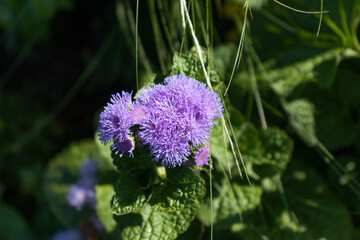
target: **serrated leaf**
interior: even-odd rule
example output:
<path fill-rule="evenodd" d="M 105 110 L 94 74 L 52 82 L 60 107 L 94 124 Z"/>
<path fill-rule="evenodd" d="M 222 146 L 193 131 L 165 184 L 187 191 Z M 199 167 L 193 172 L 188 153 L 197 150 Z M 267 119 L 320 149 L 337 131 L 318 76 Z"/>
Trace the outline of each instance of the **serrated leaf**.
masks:
<path fill-rule="evenodd" d="M 226 133 L 222 124 L 219 123 L 213 127 L 209 142 L 210 142 L 210 151 L 212 156 L 216 158 L 215 164 L 219 163 L 223 166 L 230 167 L 236 166 L 235 165 L 234 157 L 227 138 Z M 233 127 L 235 137 L 241 136 L 241 139 L 246 138 L 245 142 L 252 142 L 252 140 L 248 139 L 241 133 L 239 133 L 239 128 L 234 126 L 241 125 L 241 127 L 244 122 L 244 118 L 240 112 L 236 109 L 230 106 L 229 109 L 229 113 L 231 116 L 231 120 Z"/>
<path fill-rule="evenodd" d="M 341 239 L 346 240 L 351 238 L 352 227 L 350 214 L 344 205 L 329 191 L 328 186 L 315 171 L 304 166 L 302 162 L 298 160 L 295 164 L 291 165 L 289 171 L 287 171 L 282 180 L 286 194 L 290 209 L 294 211 L 295 215 L 299 222 L 305 229 L 305 231 L 295 233 L 299 240 L 312 239 L 322 239 L 332 240 Z M 282 230 L 283 239 L 288 239 L 284 233 L 287 230 L 289 238 L 292 231 L 288 226 Z M 331 211 L 331 209 L 336 209 L 336 211 Z"/>
<path fill-rule="evenodd" d="M 190 225 L 195 216 L 195 212 L 199 205 L 198 201 L 193 203 L 185 206 L 182 210 L 173 212 L 158 212 L 153 209 L 150 205 L 146 204 L 138 214 L 134 214 L 134 213 L 122 216 L 118 218 L 119 225 L 122 229 L 122 238 L 132 240 L 134 239 L 139 240 L 143 239 L 144 240 L 150 239 L 153 240 L 167 240 L 176 239 L 178 235 L 186 231 Z"/>
<path fill-rule="evenodd" d="M 277 174 L 281 174 L 284 169 L 291 158 L 293 147 L 293 141 L 287 136 L 286 132 L 274 127 L 269 128 L 265 130 L 257 130 L 250 122 L 243 122 L 237 127 L 233 127 L 234 133 L 240 148 L 249 176 L 257 180 L 274 177 Z M 216 126 L 210 139 L 211 153 L 223 167 L 231 166 L 229 167 L 231 168 L 235 167 L 235 163 L 228 145 L 224 137 L 220 126 Z"/>
<path fill-rule="evenodd" d="M 115 169 L 103 155 L 97 145 L 93 140 L 83 140 L 79 142 L 73 143 L 56 156 L 50 163 L 45 174 L 44 185 L 44 194 L 51 209 L 60 222 L 65 226 L 70 227 L 76 225 L 83 216 L 84 212 L 83 211 L 79 212 L 69 205 L 66 198 L 66 194 L 68 193 L 70 186 L 78 180 L 79 174 L 79 170 L 83 163 L 88 159 L 95 160 L 98 164 L 98 174 L 99 184 L 111 183 L 115 181 L 117 173 L 116 173 Z"/>
<path fill-rule="evenodd" d="M 111 185 L 102 185 L 100 186 L 96 186 L 96 196 L 97 202 L 96 209 L 97 215 L 103 224 L 107 232 L 112 232 L 115 228 L 117 224 L 114 218 L 113 217 L 111 210 L 111 200 L 113 197 L 115 190 L 114 192 L 114 187 Z"/>
<path fill-rule="evenodd" d="M 229 166 L 231 167 L 235 165 L 234 159 L 232 154 L 230 150 L 229 149 L 229 145 L 224 134 L 223 130 L 223 126 L 221 124 L 217 124 L 213 129 L 210 139 L 210 145 L 211 155 L 217 159 L 216 163 L 219 163 L 218 162 L 224 166 Z"/>
<path fill-rule="evenodd" d="M 215 227 L 218 229 L 229 228 L 231 223 L 239 221 L 239 215 L 244 213 L 255 208 L 259 204 L 261 199 L 262 191 L 261 187 L 253 185 L 254 186 L 240 185 L 234 182 L 232 182 L 230 186 L 226 179 L 223 178 L 220 183 L 220 187 L 216 188 L 216 191 L 214 192 L 213 199 L 207 198 L 204 204 L 198 209 L 197 216 L 206 226 L 210 226 L 211 220 L 210 205 L 212 201 L 214 211 L 213 214 Z"/>
<path fill-rule="evenodd" d="M 192 47 L 190 51 L 186 54 L 175 53 L 173 57 L 173 64 L 171 70 L 170 75 L 183 74 L 198 80 L 199 81 L 206 83 L 205 75 L 204 75 L 199 56 L 197 52 L 196 47 Z M 218 74 L 215 69 L 212 59 L 209 59 L 207 53 L 205 49 L 201 49 L 203 58 L 204 64 L 207 69 L 206 70 L 211 82 L 216 85 L 221 83 L 220 78 Z"/>
<path fill-rule="evenodd" d="M 328 87 L 332 84 L 336 75 L 336 69 L 334 66 L 331 71 L 325 70 L 324 72 L 324 66 L 326 67 L 327 62 L 334 65 L 335 59 L 337 59 L 343 51 L 343 49 L 332 49 L 325 52 L 312 56 L 307 59 L 293 63 L 294 64 L 288 64 L 282 68 L 274 70 L 267 71 L 265 79 L 276 92 L 281 95 L 286 97 L 290 95 L 295 88 L 300 84 L 310 82 L 319 82 L 320 85 Z M 258 79 L 262 79 L 264 77 L 259 75 Z"/>
<path fill-rule="evenodd" d="M 236 55 L 236 51 L 237 49 L 235 45 L 233 44 L 222 44 L 214 49 L 214 54 L 213 52 L 214 59 L 214 63 L 219 74 L 221 74 L 224 79 L 230 79 L 231 74 Z"/>
<path fill-rule="evenodd" d="M 246 153 L 250 153 L 255 151 L 259 148 L 260 144 L 259 135 L 258 131 L 255 127 L 254 125 L 249 122 L 243 122 L 239 127 L 235 127 L 233 128 L 234 130 L 235 136 L 238 140 L 238 143 L 240 147 L 242 152 Z"/>
<path fill-rule="evenodd" d="M 158 186 L 154 186 L 154 190 L 151 198 L 149 204 L 153 206 L 154 210 L 164 212 L 170 212 L 182 210 L 185 206 L 193 204 L 198 199 L 203 197 L 205 193 L 205 184 L 202 178 L 195 174 L 190 168 L 186 167 L 179 167 L 175 168 L 166 168 L 166 174 L 167 176 L 165 180 L 162 184 Z"/>
<path fill-rule="evenodd" d="M 282 184 L 285 192 L 283 195 L 276 192 L 264 195 L 262 201 L 262 210 L 258 215 L 254 214 L 250 215 L 243 221 L 251 223 L 252 227 L 245 223 L 241 228 L 236 229 L 234 224 L 232 228 L 233 232 L 237 232 L 238 236 L 245 240 L 257 239 L 260 233 L 264 238 L 282 240 L 295 239 L 299 240 L 318 239 L 335 240 L 339 239 L 346 240 L 354 239 L 352 236 L 353 227 L 351 221 L 351 216 L 345 205 L 339 201 L 337 196 L 330 192 L 327 182 L 323 181 L 321 177 L 313 170 L 304 165 L 304 160 L 300 159 L 294 159 L 289 165 L 282 178 Z M 263 211 L 267 213 L 267 218 L 273 220 L 265 222 L 263 218 Z M 281 203 L 285 199 L 286 205 Z"/>
<path fill-rule="evenodd" d="M 272 127 L 264 130 L 262 129 L 258 131 L 259 137 L 259 147 L 256 149 L 248 153 L 244 153 L 243 157 L 247 165 L 252 171 L 249 172 L 250 176 L 256 179 L 260 178 L 264 179 L 265 177 L 270 178 L 278 174 L 281 174 L 284 170 L 289 161 L 290 161 L 293 149 L 293 141 L 289 138 L 285 132 L 275 127 Z"/>
<path fill-rule="evenodd" d="M 121 175 L 116 186 L 116 190 L 115 195 L 112 202 L 112 213 L 117 215 L 121 215 L 136 211 L 143 207 L 143 206 L 148 199 L 151 193 L 152 193 L 152 189 L 145 189 L 140 185 L 139 181 L 140 175 L 129 172 L 125 172 L 127 173 Z"/>
<path fill-rule="evenodd" d="M 302 140 L 310 146 L 314 146 L 319 143 L 315 133 L 315 106 L 309 101 L 305 99 L 297 99 L 285 105 L 285 110 L 289 116 L 289 121 L 291 125 Z"/>

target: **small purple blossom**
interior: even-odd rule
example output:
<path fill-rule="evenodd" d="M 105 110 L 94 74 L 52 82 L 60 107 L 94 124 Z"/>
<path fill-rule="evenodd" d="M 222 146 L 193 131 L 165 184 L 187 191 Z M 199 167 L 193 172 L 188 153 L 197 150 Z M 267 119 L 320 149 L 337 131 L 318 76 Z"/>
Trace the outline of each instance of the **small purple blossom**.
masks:
<path fill-rule="evenodd" d="M 112 145 L 111 149 L 116 151 L 116 153 L 117 155 L 119 151 L 121 151 L 120 156 L 121 157 L 125 152 L 129 153 L 130 156 L 134 157 L 133 153 L 132 152 L 134 149 L 134 140 L 132 138 L 128 137 L 127 138 L 121 141 L 118 141 L 113 144 L 115 145 Z"/>
<path fill-rule="evenodd" d="M 71 186 L 69 191 L 66 196 L 69 205 L 73 207 L 78 211 L 82 210 L 85 205 L 87 205 L 91 207 L 95 207 L 96 203 L 96 199 L 95 186 L 98 182 L 97 175 L 97 171 L 98 167 L 97 163 L 93 160 L 87 160 L 85 161 L 80 169 L 80 177 L 75 184 Z"/>
<path fill-rule="evenodd" d="M 110 102 L 105 106 L 104 110 L 100 115 L 100 124 L 98 130 L 98 135 L 101 142 L 106 145 L 108 143 L 112 141 L 120 140 L 120 141 L 125 139 L 131 134 L 130 127 L 134 125 L 134 121 L 130 113 L 132 102 L 131 97 L 132 93 L 128 93 L 123 91 L 121 96 L 119 93 L 112 95 Z"/>
<path fill-rule="evenodd" d="M 205 147 L 200 149 L 196 154 L 195 157 L 195 162 L 197 166 L 201 167 L 205 165 L 209 165 L 210 154 L 209 151 L 209 143 L 207 143 Z"/>
<path fill-rule="evenodd" d="M 52 240 L 82 240 L 84 239 L 84 235 L 83 237 L 82 233 L 75 229 L 69 229 L 67 230 L 62 230 L 58 231 L 53 235 Z"/>
<path fill-rule="evenodd" d="M 76 185 L 72 185 L 66 197 L 70 206 L 74 207 L 77 211 L 80 211 L 84 206 L 84 205 L 88 203 L 88 197 L 92 195 L 92 190 L 81 186 Z"/>
<path fill-rule="evenodd" d="M 162 165 L 166 165 L 170 167 L 180 166 L 187 158 L 191 151 L 193 146 L 198 147 L 206 143 L 211 134 L 211 129 L 215 124 L 214 119 L 222 116 L 223 107 L 220 99 L 216 93 L 207 88 L 205 84 L 184 75 L 175 75 L 165 78 L 165 85 L 159 84 L 144 90 L 137 97 L 136 104 L 145 106 L 149 111 L 147 120 L 140 124 L 139 138 L 143 143 L 148 144 L 155 161 L 161 161 Z"/>

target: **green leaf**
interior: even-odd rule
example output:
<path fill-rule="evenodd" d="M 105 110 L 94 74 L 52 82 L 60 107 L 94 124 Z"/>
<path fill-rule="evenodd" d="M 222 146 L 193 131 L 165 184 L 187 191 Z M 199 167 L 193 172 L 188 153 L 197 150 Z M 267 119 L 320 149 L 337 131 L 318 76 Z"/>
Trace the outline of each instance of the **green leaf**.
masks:
<path fill-rule="evenodd" d="M 261 178 L 263 181 L 265 177 L 270 178 L 282 173 L 285 169 L 289 161 L 290 161 L 293 149 L 293 143 L 291 139 L 287 136 L 286 132 L 283 131 L 275 127 L 272 127 L 264 130 L 262 129 L 258 131 L 259 137 L 259 147 L 247 153 L 245 151 L 243 155 L 244 160 L 247 165 L 252 171 L 249 172 L 250 176 L 257 179 Z"/>
<path fill-rule="evenodd" d="M 338 239 L 347 240 L 354 239 L 351 237 L 353 229 L 351 221 L 351 216 L 345 205 L 339 201 L 337 196 L 330 192 L 328 185 L 315 171 L 305 166 L 302 159 L 296 159 L 290 163 L 282 178 L 282 182 L 285 194 L 277 192 L 264 195 L 262 201 L 263 209 L 261 214 L 272 220 L 265 223 L 264 219 L 249 217 L 245 221 L 251 219 L 251 223 L 255 228 L 246 226 L 238 231 L 238 236 L 246 240 L 252 240 L 259 232 L 269 239 L 285 240 L 292 239 L 302 240 L 315 239 L 337 240 Z M 286 205 L 283 201 L 286 200 Z"/>
<path fill-rule="evenodd" d="M 77 181 L 79 176 L 79 170 L 83 163 L 88 159 L 95 160 L 98 164 L 98 174 L 99 184 L 112 184 L 115 180 L 117 176 L 114 166 L 110 164 L 109 160 L 102 154 L 96 143 L 92 140 L 83 140 L 79 142 L 73 143 L 56 156 L 50 163 L 45 174 L 44 185 L 44 190 L 47 201 L 51 209 L 60 222 L 65 226 L 71 227 L 77 224 L 80 219 L 82 219 L 86 211 L 84 210 L 79 212 L 69 205 L 66 198 L 68 192 L 71 185 Z"/>
<path fill-rule="evenodd" d="M 339 97 L 342 102 L 346 105 L 354 109 L 357 109 L 360 114 L 360 96 L 359 92 L 360 86 L 360 80 L 357 73 L 348 69 L 339 69 L 339 71 L 335 87 L 338 91 Z"/>
<path fill-rule="evenodd" d="M 211 136 L 210 137 L 210 148 L 212 157 L 217 158 L 215 164 L 220 163 L 224 168 L 224 166 L 232 168 L 236 164 L 225 132 L 222 124 L 219 123 L 213 127 Z M 229 110 L 231 117 L 230 119 L 232 123 L 234 132 L 234 137 L 238 139 L 239 145 L 245 144 L 249 147 L 257 141 L 257 133 L 253 135 L 255 127 L 249 123 L 244 122 L 244 118 L 238 110 L 230 106 Z M 241 127 L 234 127 L 239 125 Z M 244 150 L 242 147 L 242 151 Z"/>
<path fill-rule="evenodd" d="M 275 127 L 271 127 L 265 130 L 257 130 L 250 122 L 242 122 L 239 127 L 233 127 L 234 133 L 240 148 L 244 160 L 246 165 L 249 176 L 257 180 L 265 180 L 265 177 L 271 177 L 282 173 L 291 158 L 293 147 L 293 142 L 287 135 L 285 132 Z M 210 139 L 211 153 L 216 158 L 223 168 L 227 168 L 227 166 L 234 168 L 235 164 L 231 151 L 225 139 L 220 126 L 216 126 Z"/>
<path fill-rule="evenodd" d="M 175 239 L 181 233 L 187 230 L 194 218 L 196 210 L 205 193 L 204 181 L 189 168 L 185 167 L 167 168 L 165 180 L 158 185 L 156 184 L 151 187 L 143 187 L 139 182 L 139 176 L 144 174 L 146 170 L 143 171 L 127 172 L 121 176 L 117 185 L 112 208 L 114 213 L 120 215 L 115 217 L 118 223 L 118 227 L 122 234 L 123 239 Z"/>
<path fill-rule="evenodd" d="M 230 186 L 229 182 L 225 178 L 224 177 L 220 182 L 218 187 L 214 193 L 212 200 L 208 197 L 203 205 L 202 204 L 197 213 L 197 217 L 207 226 L 210 226 L 211 222 L 211 214 L 210 210 L 211 202 L 212 201 L 214 211 L 213 214 L 215 227 L 218 229 L 229 228 L 231 223 L 239 221 L 239 215 L 244 213 L 255 208 L 259 204 L 261 199 L 262 191 L 261 187 L 257 186 L 240 185 L 233 181 Z"/>
<path fill-rule="evenodd" d="M 329 88 L 334 82 L 336 75 L 338 67 L 338 60 L 336 56 L 335 58 L 331 58 L 327 60 L 325 60 L 319 64 L 314 68 L 314 72 L 316 73 L 315 78 L 316 82 L 320 87 L 325 88 Z"/>
<path fill-rule="evenodd" d="M 306 231 L 300 235 L 300 239 L 319 239 L 323 238 L 329 240 L 344 239 L 342 240 L 351 239 L 352 226 L 350 214 L 345 206 L 329 191 L 328 186 L 315 171 L 303 165 L 300 161 L 296 161 L 292 166 L 291 164 L 289 171 L 284 175 L 283 180 L 284 187 L 289 204 L 290 209 L 294 211 L 295 215 L 300 223 L 305 227 Z"/>
<path fill-rule="evenodd" d="M 291 125 L 302 140 L 310 146 L 314 146 L 318 144 L 318 140 L 315 133 L 315 106 L 309 101 L 305 99 L 297 99 L 285 105 L 284 107 L 289 117 L 290 126 Z"/>
<path fill-rule="evenodd" d="M 234 127 L 234 129 L 235 135 L 238 140 L 238 143 L 240 147 L 242 152 L 246 153 L 250 153 L 257 150 L 260 146 L 259 134 L 257 129 L 256 129 L 254 125 L 249 122 L 244 122 L 238 127 Z"/>
<path fill-rule="evenodd" d="M 97 215 L 105 227 L 106 231 L 108 232 L 112 232 L 115 228 L 117 224 L 112 214 L 111 205 L 111 200 L 113 197 L 115 191 L 113 186 L 109 184 L 110 185 L 106 185 L 96 186 L 96 196 L 97 202 L 96 209 Z"/>
<path fill-rule="evenodd" d="M 296 159 L 290 163 L 282 178 L 282 182 L 285 193 L 276 192 L 268 194 L 264 194 L 262 200 L 262 208 L 245 218 L 241 225 L 239 221 L 231 226 L 231 230 L 244 240 L 258 239 L 261 235 L 264 239 L 273 239 L 282 240 L 295 239 L 299 240 L 316 239 L 336 240 L 339 239 L 348 240 L 352 239 L 353 227 L 351 221 L 351 216 L 344 204 L 338 200 L 338 197 L 331 193 L 326 182 L 313 170 L 304 165 L 304 160 Z M 272 221 L 265 221 L 264 216 Z"/>
<path fill-rule="evenodd" d="M 358 171 L 358 167 L 360 164 L 360 156 L 353 154 L 344 154 L 342 155 L 337 155 L 336 160 L 340 165 L 344 166 L 344 172 L 339 174 L 329 167 L 327 170 L 327 174 L 329 178 L 328 184 L 334 189 L 334 192 L 338 193 L 338 197 L 348 206 L 348 208 L 355 212 L 360 212 L 360 206 L 357 201 L 354 201 L 354 196 L 359 194 L 355 194 L 354 189 L 349 187 L 351 181 L 358 184 L 360 183 L 360 171 Z"/>
<path fill-rule="evenodd" d="M 233 44 L 222 44 L 215 48 L 213 53 L 214 57 L 214 63 L 218 72 L 223 78 L 224 79 L 230 79 L 232 70 L 236 55 L 236 50 L 237 52 L 236 46 Z"/>
<path fill-rule="evenodd" d="M 289 96 L 295 88 L 300 84 L 311 82 L 318 82 L 318 84 L 324 87 L 329 87 L 332 83 L 336 75 L 336 66 L 335 61 L 340 55 L 344 50 L 342 49 L 331 49 L 324 52 L 310 57 L 307 59 L 288 64 L 285 66 L 279 69 L 267 71 L 265 79 L 262 75 L 258 78 L 266 80 L 274 90 L 274 91 L 283 96 Z M 327 69 L 330 63 L 331 67 L 331 70 Z"/>
<path fill-rule="evenodd" d="M 116 186 L 116 192 L 112 202 L 112 213 L 117 215 L 121 215 L 136 211 L 143 207 L 143 206 L 148 199 L 153 189 L 145 189 L 141 186 L 139 182 L 140 174 L 136 174 L 129 172 L 125 172 L 127 173 L 121 175 Z"/>
<path fill-rule="evenodd" d="M 318 113 L 316 117 L 316 121 L 317 125 L 316 129 L 316 133 L 321 143 L 322 143 L 330 150 L 336 150 L 350 146 L 357 141 L 356 123 L 354 121 L 351 110 L 349 108 L 338 102 L 333 102 L 330 104 L 325 102 L 318 106 Z"/>
<path fill-rule="evenodd" d="M 33 237 L 29 227 L 28 226 L 25 220 L 17 210 L 12 207 L 5 204 L 0 204 L 0 239 L 12 240 L 33 239 Z"/>
<path fill-rule="evenodd" d="M 170 75 L 181 74 L 191 77 L 200 81 L 206 83 L 205 75 L 204 75 L 200 60 L 195 46 L 185 55 L 179 53 L 175 53 L 173 59 L 173 64 L 171 70 Z M 204 63 L 205 68 L 206 66 L 207 73 L 209 77 L 212 84 L 216 85 L 221 83 L 220 78 L 218 74 L 215 69 L 215 67 L 211 58 L 209 60 L 207 52 L 205 49 L 201 49 Z"/>
<path fill-rule="evenodd" d="M 198 199 L 203 197 L 205 193 L 205 184 L 202 178 L 195 174 L 190 168 L 186 167 L 179 167 L 175 168 L 167 168 L 166 173 L 167 177 L 166 177 L 165 181 L 158 186 L 154 186 L 154 191 L 151 198 L 149 203 L 153 206 L 154 210 L 164 212 L 171 212 L 181 210 L 185 207 L 194 203 Z"/>
<path fill-rule="evenodd" d="M 117 220 L 122 231 L 122 238 L 131 240 L 136 239 L 141 240 L 152 239 L 156 240 L 157 239 L 167 240 L 176 239 L 178 235 L 186 231 L 190 225 L 195 216 L 195 212 L 199 205 L 198 200 L 195 203 L 187 205 L 182 210 L 173 212 L 158 212 L 154 210 L 151 206 L 147 204 L 143 207 L 139 213 L 133 213 L 118 217 Z"/>
<path fill-rule="evenodd" d="M 229 165 L 231 167 L 235 165 L 234 159 L 225 135 L 224 136 L 223 128 L 222 124 L 217 124 L 213 129 L 209 142 L 210 142 L 210 148 L 212 157 L 215 157 L 217 161 L 214 164 L 219 163 L 223 165 L 223 166 L 227 166 Z"/>

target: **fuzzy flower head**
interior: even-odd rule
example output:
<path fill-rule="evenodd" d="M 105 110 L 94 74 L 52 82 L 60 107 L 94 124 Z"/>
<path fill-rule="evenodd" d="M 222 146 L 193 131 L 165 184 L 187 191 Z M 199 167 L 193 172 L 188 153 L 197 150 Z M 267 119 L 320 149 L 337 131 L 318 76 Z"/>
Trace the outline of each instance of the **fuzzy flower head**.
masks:
<path fill-rule="evenodd" d="M 207 88 L 205 84 L 184 75 L 176 75 L 165 78 L 165 85 L 159 84 L 144 90 L 137 97 L 136 104 L 142 105 L 148 109 L 148 116 L 144 122 L 140 124 L 139 140 L 148 145 L 155 161 L 161 160 L 162 165 L 166 165 L 170 167 L 180 166 L 187 158 L 192 150 L 193 146 L 198 147 L 206 143 L 211 133 L 211 129 L 215 124 L 214 119 L 222 116 L 223 107 L 221 102 L 216 93 Z"/>
<path fill-rule="evenodd" d="M 106 145 L 108 143 L 112 141 L 120 140 L 121 141 L 127 138 L 128 135 L 130 135 L 130 127 L 134 125 L 134 121 L 130 113 L 132 102 L 131 97 L 132 93 L 122 92 L 121 96 L 119 93 L 113 95 L 109 103 L 105 106 L 104 111 L 100 114 L 100 118 L 98 132 L 99 138 L 102 143 Z"/>
<path fill-rule="evenodd" d="M 134 122 L 134 124 L 140 124 L 147 120 L 148 114 L 148 109 L 144 106 L 140 105 L 135 102 L 132 108 L 130 113 L 132 118 Z"/>

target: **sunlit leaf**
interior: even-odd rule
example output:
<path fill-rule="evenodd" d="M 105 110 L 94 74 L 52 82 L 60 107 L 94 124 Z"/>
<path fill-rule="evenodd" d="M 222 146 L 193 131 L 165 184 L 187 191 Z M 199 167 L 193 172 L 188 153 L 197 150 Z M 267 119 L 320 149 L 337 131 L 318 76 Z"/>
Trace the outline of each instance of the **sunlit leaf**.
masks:
<path fill-rule="evenodd" d="M 149 204 L 153 206 L 154 210 L 158 211 L 169 212 L 177 211 L 181 210 L 185 207 L 192 204 L 196 201 L 204 196 L 205 192 L 205 184 L 202 178 L 197 175 L 190 169 L 186 167 L 179 167 L 175 168 L 169 168 L 165 171 L 167 176 L 164 182 L 160 185 L 154 187 L 154 191 L 149 202 Z"/>
<path fill-rule="evenodd" d="M 297 99 L 285 105 L 285 109 L 289 116 L 289 121 L 291 125 L 304 142 L 311 146 L 315 146 L 318 142 L 315 131 L 315 106 L 309 101 L 305 99 Z"/>
<path fill-rule="evenodd" d="M 254 209 L 260 202 L 262 191 L 261 187 L 257 186 L 240 185 L 234 182 L 232 182 L 230 186 L 225 179 L 224 177 L 219 183 L 220 188 L 216 188 L 212 199 L 206 198 L 205 203 L 198 209 L 197 216 L 206 226 L 210 226 L 211 220 L 211 214 L 210 210 L 211 202 L 212 201 L 214 211 L 213 212 L 213 220 L 216 228 L 219 229 L 224 228 L 228 228 L 232 222 L 236 222 L 240 220 L 240 215 L 238 214 L 243 214 L 250 210 Z"/>
<path fill-rule="evenodd" d="M 117 223 L 116 222 L 112 214 L 111 207 L 111 199 L 112 199 L 115 192 L 114 188 L 113 186 L 109 184 L 110 185 L 105 185 L 97 186 L 96 189 L 96 196 L 97 202 L 96 209 L 97 215 L 103 224 L 106 230 L 106 231 L 111 232 L 115 229 Z"/>

